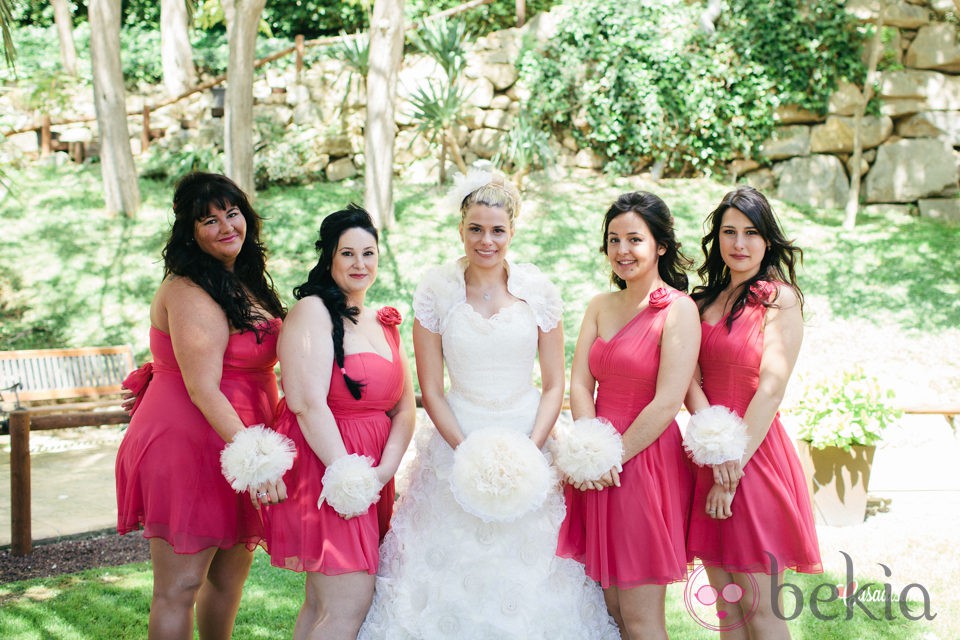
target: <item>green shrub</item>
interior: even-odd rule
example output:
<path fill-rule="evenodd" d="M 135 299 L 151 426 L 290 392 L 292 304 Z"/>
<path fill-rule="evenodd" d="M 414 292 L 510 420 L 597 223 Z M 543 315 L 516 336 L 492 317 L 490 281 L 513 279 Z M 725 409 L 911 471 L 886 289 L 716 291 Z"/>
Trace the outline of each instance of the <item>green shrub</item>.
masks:
<path fill-rule="evenodd" d="M 535 89 L 528 105 L 534 119 L 556 132 L 570 132 L 580 147 L 592 149 L 605 159 L 608 172 L 631 173 L 658 160 L 680 175 L 707 173 L 733 157 L 751 156 L 772 130 L 776 104 L 790 102 L 821 111 L 839 78 L 862 79 L 863 69 L 859 56 L 861 37 L 853 22 L 832 0 L 772 3 L 761 0 L 735 0 L 723 11 L 716 34 L 707 35 L 697 28 L 703 4 L 671 0 L 655 3 L 611 3 L 604 0 L 584 0 L 560 23 L 558 33 L 543 48 L 526 50 L 519 64 L 524 84 Z"/>

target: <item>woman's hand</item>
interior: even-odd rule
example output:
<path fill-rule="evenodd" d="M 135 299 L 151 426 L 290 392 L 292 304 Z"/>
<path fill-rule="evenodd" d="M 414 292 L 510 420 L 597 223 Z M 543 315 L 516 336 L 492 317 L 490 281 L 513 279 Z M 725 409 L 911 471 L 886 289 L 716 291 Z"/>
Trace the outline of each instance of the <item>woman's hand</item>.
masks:
<path fill-rule="evenodd" d="M 712 466 L 714 479 L 715 484 L 722 487 L 726 492 L 733 493 L 737 489 L 740 479 L 743 477 L 744 473 L 739 460 L 734 461 L 727 461 L 721 464 Z"/>
<path fill-rule="evenodd" d="M 706 499 L 705 511 L 709 517 L 719 520 L 728 519 L 732 514 L 732 503 L 735 493 L 726 491 L 720 484 L 716 484 L 711 487 Z"/>
<path fill-rule="evenodd" d="M 284 481 L 280 479 L 275 482 L 267 482 L 249 490 L 249 494 L 254 507 L 258 509 L 263 505 L 272 504 L 276 504 L 284 501 L 287 497 L 287 493 Z"/>
<path fill-rule="evenodd" d="M 130 391 L 124 390 L 121 400 L 120 406 L 122 410 L 132 417 L 134 409 L 137 399 L 137 395 Z"/>

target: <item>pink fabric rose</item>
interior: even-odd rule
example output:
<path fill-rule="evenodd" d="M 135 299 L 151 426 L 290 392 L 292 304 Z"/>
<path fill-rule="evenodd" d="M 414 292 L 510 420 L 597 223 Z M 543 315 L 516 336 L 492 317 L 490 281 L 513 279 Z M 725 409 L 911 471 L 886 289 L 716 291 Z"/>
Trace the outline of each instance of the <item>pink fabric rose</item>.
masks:
<path fill-rule="evenodd" d="M 385 326 L 398 326 L 402 321 L 402 317 L 400 313 L 395 307 L 385 306 L 380 309 L 377 313 L 377 318 L 380 323 Z"/>
<path fill-rule="evenodd" d="M 663 308 L 667 306 L 670 298 L 670 292 L 666 287 L 661 287 L 649 293 L 649 306 L 656 308 Z"/>

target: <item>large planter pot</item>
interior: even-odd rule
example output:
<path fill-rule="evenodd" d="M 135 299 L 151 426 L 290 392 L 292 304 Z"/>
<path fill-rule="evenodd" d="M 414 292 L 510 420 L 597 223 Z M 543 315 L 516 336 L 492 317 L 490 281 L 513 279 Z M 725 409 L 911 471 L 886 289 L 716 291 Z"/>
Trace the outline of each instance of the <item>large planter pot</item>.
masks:
<path fill-rule="evenodd" d="M 834 526 L 848 526 L 860 524 L 865 520 L 869 478 L 876 447 L 855 445 L 848 451 L 840 447 L 813 448 L 809 442 L 801 440 L 797 443 L 800 460 L 807 479 L 816 523 Z"/>

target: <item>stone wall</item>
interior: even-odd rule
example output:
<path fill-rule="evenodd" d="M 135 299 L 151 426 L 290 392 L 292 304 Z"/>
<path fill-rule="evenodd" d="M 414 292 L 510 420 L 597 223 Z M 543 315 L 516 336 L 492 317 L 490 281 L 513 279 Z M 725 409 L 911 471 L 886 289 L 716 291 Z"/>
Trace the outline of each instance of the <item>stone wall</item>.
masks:
<path fill-rule="evenodd" d="M 778 109 L 776 134 L 762 146 L 763 157 L 772 164 L 763 168 L 757 163 L 736 167 L 747 182 L 772 191 L 782 200 L 818 207 L 842 207 L 847 199 L 851 172 L 858 170 L 863 178 L 861 195 L 869 208 L 883 208 L 960 221 L 960 201 L 957 197 L 960 136 L 960 49 L 957 25 L 946 20 L 949 13 L 960 14 L 960 0 L 892 0 L 884 3 L 883 21 L 894 35 L 884 43 L 884 58 L 903 68 L 881 72 L 879 87 L 880 115 L 864 117 L 862 132 L 864 154 L 860 167 L 851 166 L 854 133 L 853 116 L 862 97 L 858 88 L 848 83 L 840 86 L 830 100 L 828 114 L 821 116 L 788 106 Z M 847 0 L 847 9 L 863 22 L 873 22 L 882 3 L 878 0 Z"/>

